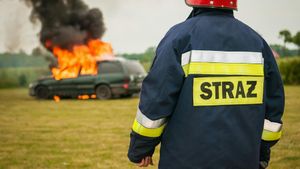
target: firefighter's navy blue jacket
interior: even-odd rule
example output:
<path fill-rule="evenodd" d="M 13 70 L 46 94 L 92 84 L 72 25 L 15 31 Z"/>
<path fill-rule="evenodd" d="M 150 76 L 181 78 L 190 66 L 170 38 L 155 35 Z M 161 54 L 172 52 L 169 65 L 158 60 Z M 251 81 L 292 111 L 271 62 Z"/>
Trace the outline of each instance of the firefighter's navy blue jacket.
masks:
<path fill-rule="evenodd" d="M 132 128 L 131 139 L 128 156 L 131 161 L 137 163 L 147 156 L 152 156 L 156 145 L 161 144 L 159 169 L 258 169 L 260 165 L 265 168 L 269 160 L 270 146 L 275 143 L 281 137 L 281 119 L 284 107 L 284 97 L 283 86 L 275 60 L 269 47 L 260 35 L 246 25 L 234 18 L 232 11 L 207 9 L 195 12 L 193 17 L 171 28 L 159 45 L 150 72 L 143 82 L 140 101 L 135 121 Z"/>

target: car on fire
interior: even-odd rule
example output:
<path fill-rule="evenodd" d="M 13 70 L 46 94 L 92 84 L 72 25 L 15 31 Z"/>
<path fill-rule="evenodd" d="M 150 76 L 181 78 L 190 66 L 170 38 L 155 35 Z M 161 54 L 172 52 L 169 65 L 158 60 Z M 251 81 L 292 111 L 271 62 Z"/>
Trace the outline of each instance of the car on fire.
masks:
<path fill-rule="evenodd" d="M 59 80 L 55 80 L 53 77 L 42 78 L 34 82 L 29 85 L 29 93 L 30 95 L 40 99 L 47 99 L 55 97 L 53 96 L 66 97 L 70 97 L 75 98 L 81 95 L 96 95 L 96 98 L 103 100 L 109 99 L 113 97 L 130 97 L 134 94 L 140 92 L 142 82 L 146 75 L 146 71 L 140 63 L 139 61 L 135 61 L 126 59 L 121 57 L 116 57 L 116 59 L 103 61 L 97 63 L 98 67 L 97 75 L 80 75 L 75 78 L 68 78 Z"/>

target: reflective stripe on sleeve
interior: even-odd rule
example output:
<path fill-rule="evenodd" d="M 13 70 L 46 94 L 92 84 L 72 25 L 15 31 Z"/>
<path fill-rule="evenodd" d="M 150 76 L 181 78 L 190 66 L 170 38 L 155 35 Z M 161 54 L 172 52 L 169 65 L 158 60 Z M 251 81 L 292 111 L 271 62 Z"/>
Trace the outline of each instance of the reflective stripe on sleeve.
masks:
<path fill-rule="evenodd" d="M 184 72 L 186 77 L 188 76 L 189 72 L 189 64 L 182 66 Z"/>
<path fill-rule="evenodd" d="M 140 110 L 139 108 L 136 115 L 136 119 L 139 123 L 140 124 L 147 128 L 153 129 L 154 128 L 158 128 L 163 125 L 166 121 L 166 118 L 162 118 L 157 120 L 152 120 L 145 116 Z"/>
<path fill-rule="evenodd" d="M 132 129 L 137 133 L 143 136 L 152 137 L 158 137 L 161 135 L 166 124 L 166 118 L 162 118 L 157 120 L 152 120 L 147 117 L 143 114 L 139 108 L 138 108 L 135 121 L 134 122 Z"/>
<path fill-rule="evenodd" d="M 190 63 L 191 51 L 190 51 L 188 52 L 187 52 L 183 54 L 182 53 L 181 64 L 182 66 L 186 65 Z"/>
<path fill-rule="evenodd" d="M 153 129 L 147 128 L 142 125 L 135 119 L 133 125 L 132 130 L 137 133 L 143 136 L 150 137 L 159 137 L 162 133 L 165 127 L 165 124 L 159 127 L 160 128 L 155 128 Z"/>
<path fill-rule="evenodd" d="M 190 52 L 185 52 L 187 53 L 182 54 L 181 63 L 183 70 L 185 74 L 185 76 L 188 76 L 189 68 L 191 54 L 191 50 Z"/>
<path fill-rule="evenodd" d="M 275 141 L 280 139 L 282 134 L 282 124 L 274 122 L 268 121 L 270 120 L 265 119 L 264 124 L 264 129 L 262 135 L 262 140 L 269 141 Z"/>

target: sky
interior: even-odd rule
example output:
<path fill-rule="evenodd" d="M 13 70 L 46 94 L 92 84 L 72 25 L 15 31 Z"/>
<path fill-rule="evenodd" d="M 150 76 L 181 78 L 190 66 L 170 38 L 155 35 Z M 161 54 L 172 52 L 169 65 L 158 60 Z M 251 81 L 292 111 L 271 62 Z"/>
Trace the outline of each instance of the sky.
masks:
<path fill-rule="evenodd" d="M 174 25 L 185 20 L 192 9 L 186 6 L 183 0 L 83 0 L 90 8 L 99 8 L 103 13 L 107 30 L 102 40 L 111 43 L 114 49 L 115 53 L 136 53 L 143 52 L 149 47 L 156 46 L 170 28 Z M 269 44 L 283 44 L 282 40 L 279 39 L 278 32 L 283 29 L 289 29 L 293 35 L 300 30 L 300 0 L 294 0 L 278 1 L 270 0 L 238 0 L 239 11 L 235 12 L 235 17 L 249 25 L 266 39 Z M 10 50 L 22 50 L 30 54 L 32 49 L 39 45 L 38 34 L 40 28 L 39 24 L 33 25 L 29 20 L 30 11 L 31 9 L 18 0 L 0 0 L 0 53 Z"/>

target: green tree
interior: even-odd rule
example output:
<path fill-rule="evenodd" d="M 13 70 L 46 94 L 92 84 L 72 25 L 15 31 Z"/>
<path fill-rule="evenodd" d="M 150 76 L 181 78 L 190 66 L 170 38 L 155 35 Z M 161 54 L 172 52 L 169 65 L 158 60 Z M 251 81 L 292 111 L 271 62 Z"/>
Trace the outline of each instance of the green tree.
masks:
<path fill-rule="evenodd" d="M 155 53 L 156 49 L 155 47 L 149 47 L 145 52 L 143 55 L 144 55 L 142 61 L 145 62 L 152 62 L 153 58 L 155 57 Z"/>
<path fill-rule="evenodd" d="M 35 47 L 32 51 L 31 55 L 34 56 L 42 56 L 43 55 L 43 51 L 42 50 L 40 47 Z"/>
<path fill-rule="evenodd" d="M 298 48 L 298 55 L 300 55 L 300 30 L 299 33 L 298 31 L 294 37 L 293 35 L 293 42 Z"/>
<path fill-rule="evenodd" d="M 283 38 L 284 44 L 284 50 L 283 48 L 284 54 L 286 54 L 285 50 L 286 48 L 286 44 L 294 41 L 293 40 L 291 33 L 289 32 L 291 31 L 284 29 L 286 30 L 283 30 L 279 32 L 279 36 L 282 40 Z"/>
<path fill-rule="evenodd" d="M 152 62 L 153 59 L 155 55 L 156 48 L 154 47 L 150 47 L 148 48 L 147 48 L 145 52 L 141 53 L 129 54 L 122 54 L 122 56 L 128 59 L 137 60 L 138 60 L 144 63 L 147 62 Z"/>

